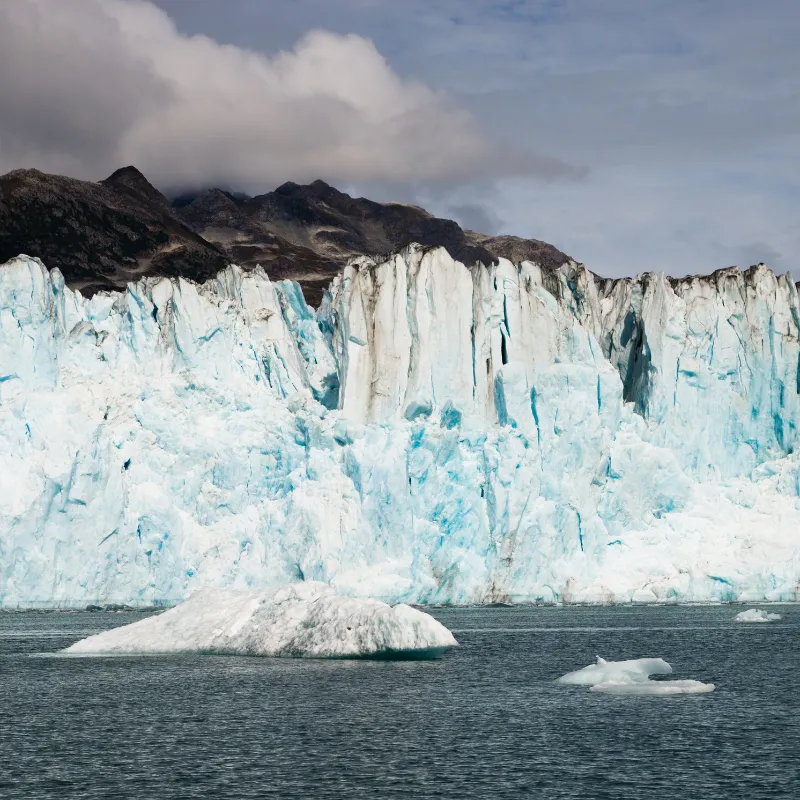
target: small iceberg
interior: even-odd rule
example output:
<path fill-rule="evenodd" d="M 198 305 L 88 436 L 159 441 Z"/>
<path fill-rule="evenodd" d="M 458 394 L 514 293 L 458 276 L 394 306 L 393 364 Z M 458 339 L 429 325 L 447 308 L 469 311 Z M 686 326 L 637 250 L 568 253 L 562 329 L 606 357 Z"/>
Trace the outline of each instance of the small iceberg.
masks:
<path fill-rule="evenodd" d="M 647 681 L 650 675 L 666 675 L 672 673 L 672 668 L 667 662 L 660 658 L 645 658 L 622 661 L 608 661 L 598 656 L 596 663 L 579 670 L 565 674 L 557 679 L 558 683 L 573 685 L 585 685 L 592 686 L 604 683 L 626 683 Z"/>
<path fill-rule="evenodd" d="M 620 661 L 608 661 L 598 656 L 596 663 L 579 670 L 568 673 L 558 678 L 556 682 L 561 684 L 590 686 L 590 690 L 608 694 L 646 696 L 663 696 L 689 694 L 701 694 L 714 691 L 716 685 L 693 680 L 650 680 L 651 675 L 670 675 L 673 671 L 671 665 L 661 658 L 645 658 Z"/>
<path fill-rule="evenodd" d="M 340 597 L 327 583 L 305 582 L 276 587 L 260 592 L 201 590 L 183 603 L 163 613 L 80 640 L 62 652 L 77 655 L 128 654 L 159 654 L 184 652 L 261 656 L 324 658 L 435 658 L 458 644 L 451 632 L 430 615 L 403 604 L 392 606 L 377 600 Z"/>
<path fill-rule="evenodd" d="M 761 623 L 779 620 L 782 618 L 780 614 L 770 613 L 764 611 L 760 609 L 749 609 L 740 613 L 734 618 L 734 622 L 746 622 Z"/>

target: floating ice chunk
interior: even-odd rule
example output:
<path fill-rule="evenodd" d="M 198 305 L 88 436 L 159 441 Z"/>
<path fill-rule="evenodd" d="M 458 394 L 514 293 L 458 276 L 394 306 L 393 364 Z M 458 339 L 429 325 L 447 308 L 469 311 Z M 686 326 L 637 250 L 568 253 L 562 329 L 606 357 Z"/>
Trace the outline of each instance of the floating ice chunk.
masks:
<path fill-rule="evenodd" d="M 368 657 L 433 658 L 458 645 L 451 632 L 431 616 L 406 605 L 390 606 L 378 600 L 342 598 L 328 585 L 320 582 L 306 582 L 276 587 L 262 592 L 232 592 L 211 589 L 198 592 L 185 602 L 161 614 L 80 640 L 63 651 L 72 654 L 130 654 L 190 652 L 270 656 L 331 658 Z"/>
<path fill-rule="evenodd" d="M 751 622 L 760 623 L 781 620 L 781 614 L 769 613 L 759 609 L 749 609 L 740 613 L 734 618 L 734 622 Z"/>
<path fill-rule="evenodd" d="M 666 675 L 672 673 L 672 667 L 661 658 L 645 658 L 614 662 L 605 660 L 597 655 L 597 663 L 567 674 L 557 679 L 558 683 L 576 685 L 589 685 L 591 691 L 622 695 L 660 695 L 699 694 L 714 691 L 715 685 L 693 680 L 649 681 L 649 675 Z"/>
<path fill-rule="evenodd" d="M 597 684 L 647 682 L 649 675 L 664 675 L 672 673 L 672 668 L 667 662 L 660 658 L 645 658 L 621 661 L 607 661 L 597 655 L 597 663 L 582 669 L 568 673 L 557 679 L 558 683 L 573 685 L 586 685 L 593 686 Z"/>
<path fill-rule="evenodd" d="M 712 692 L 716 689 L 714 684 L 689 679 L 689 680 L 654 681 L 648 680 L 636 682 L 622 682 L 612 681 L 601 683 L 591 686 L 590 691 L 621 695 L 650 696 L 663 696 L 687 694 L 700 694 Z"/>

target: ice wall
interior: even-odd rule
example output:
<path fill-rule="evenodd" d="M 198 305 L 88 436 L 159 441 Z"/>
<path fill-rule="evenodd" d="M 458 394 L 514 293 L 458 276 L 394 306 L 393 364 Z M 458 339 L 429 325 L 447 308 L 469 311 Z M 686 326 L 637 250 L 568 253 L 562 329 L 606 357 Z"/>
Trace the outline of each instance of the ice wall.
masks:
<path fill-rule="evenodd" d="M 503 423 L 502 392 L 498 402 L 497 390 L 510 363 L 531 389 L 556 363 L 585 364 L 598 372 L 598 379 L 605 382 L 612 366 L 622 381 L 622 397 L 660 433 L 651 439 L 674 450 L 682 464 L 700 476 L 741 475 L 766 460 L 792 453 L 797 443 L 798 397 L 798 295 L 790 276 L 775 277 L 763 264 L 744 272 L 731 268 L 706 277 L 671 280 L 662 275 L 645 274 L 634 279 L 599 281 L 582 265 L 571 264 L 547 273 L 529 262 L 516 267 L 503 260 L 492 270 L 479 266 L 467 271 L 440 249 L 417 259 L 399 255 L 379 266 L 365 260 L 349 266 L 333 286 L 334 346 L 345 388 L 343 410 L 365 420 L 382 420 L 399 412 L 408 416 L 452 402 Z M 610 392 L 619 394 L 616 380 Z"/>
<path fill-rule="evenodd" d="M 794 284 L 762 267 L 677 282 L 653 274 L 617 282 L 600 282 L 579 264 L 546 273 L 533 264 L 464 267 L 441 250 L 409 249 L 381 262 L 359 258 L 336 280 L 316 317 L 295 285 L 231 267 L 201 287 L 183 280 L 144 279 L 121 293 L 84 298 L 65 287 L 61 275 L 24 256 L 0 267 L 0 603 L 7 606 L 174 601 L 203 586 L 254 588 L 301 579 L 325 580 L 347 594 L 419 602 L 794 599 L 800 577 L 800 463 L 794 451 L 798 414 L 798 300 Z"/>

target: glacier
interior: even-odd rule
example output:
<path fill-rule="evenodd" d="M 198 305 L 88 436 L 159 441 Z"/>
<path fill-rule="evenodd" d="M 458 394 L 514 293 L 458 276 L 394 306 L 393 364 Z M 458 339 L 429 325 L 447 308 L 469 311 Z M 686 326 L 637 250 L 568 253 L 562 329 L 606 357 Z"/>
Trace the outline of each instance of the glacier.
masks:
<path fill-rule="evenodd" d="M 198 652 L 202 653 L 256 656 L 321 658 L 437 658 L 458 643 L 448 629 L 428 614 L 403 604 L 391 606 L 377 600 L 345 598 L 338 595 L 327 584 L 311 581 L 279 586 L 258 592 L 233 592 L 217 589 L 203 589 L 193 594 L 189 599 L 165 612 L 82 639 L 62 651 L 68 655 L 151 654 Z"/>
<path fill-rule="evenodd" d="M 61 273 L 24 254 L 0 267 L 0 607 L 172 604 L 203 588 L 250 591 L 297 581 L 324 581 L 344 595 L 404 603 L 778 601 L 800 600 L 800 459 L 797 455 L 800 309 L 794 282 L 761 266 L 678 280 L 648 273 L 630 279 L 602 280 L 575 262 L 547 271 L 531 262 L 461 265 L 442 248 L 411 247 L 385 258 L 357 258 L 335 279 L 317 312 L 306 305 L 299 286 L 232 265 L 201 286 L 180 278 L 144 278 L 121 292 L 84 297 L 66 287 Z"/>

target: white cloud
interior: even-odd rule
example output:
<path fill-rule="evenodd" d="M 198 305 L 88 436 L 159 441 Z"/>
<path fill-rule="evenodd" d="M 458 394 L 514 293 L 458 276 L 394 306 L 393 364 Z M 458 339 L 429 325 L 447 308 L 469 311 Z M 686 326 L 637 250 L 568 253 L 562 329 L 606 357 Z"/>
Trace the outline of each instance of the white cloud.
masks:
<path fill-rule="evenodd" d="M 0 73 L 12 79 L 0 82 L 0 171 L 28 165 L 96 179 L 124 164 L 133 163 L 160 186 L 175 187 L 214 183 L 261 191 L 287 179 L 301 182 L 319 177 L 335 182 L 451 183 L 510 174 L 534 174 L 550 178 L 575 172 L 559 160 L 537 157 L 512 148 L 495 149 L 472 116 L 423 83 L 398 77 L 368 38 L 316 30 L 306 34 L 292 49 L 270 56 L 219 43 L 205 36 L 183 36 L 164 11 L 144 0 L 19 0 L 0 4 Z"/>

